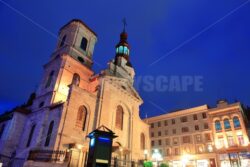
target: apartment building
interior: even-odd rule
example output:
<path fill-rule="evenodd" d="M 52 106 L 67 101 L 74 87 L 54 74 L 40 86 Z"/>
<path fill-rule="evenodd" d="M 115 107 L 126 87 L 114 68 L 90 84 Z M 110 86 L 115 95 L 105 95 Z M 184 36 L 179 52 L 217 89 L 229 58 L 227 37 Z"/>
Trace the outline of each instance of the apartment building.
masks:
<path fill-rule="evenodd" d="M 217 156 L 221 167 L 250 167 L 250 154 L 249 139 L 247 131 L 248 120 L 247 119 L 243 109 L 240 103 L 229 104 L 225 101 L 219 101 L 217 107 L 209 110 L 208 114 L 211 121 L 213 136 L 215 144 Z"/>
<path fill-rule="evenodd" d="M 192 167 L 250 167 L 249 158 L 250 157 L 249 150 L 249 139 L 247 133 L 247 120 L 240 103 L 229 104 L 225 101 L 219 101 L 215 108 L 210 108 L 206 105 L 204 105 L 188 109 L 173 112 L 145 119 L 150 126 L 151 146 L 151 153 L 153 154 L 155 149 L 160 152 L 164 161 L 168 161 L 172 167 L 181 167 L 185 166 Z"/>

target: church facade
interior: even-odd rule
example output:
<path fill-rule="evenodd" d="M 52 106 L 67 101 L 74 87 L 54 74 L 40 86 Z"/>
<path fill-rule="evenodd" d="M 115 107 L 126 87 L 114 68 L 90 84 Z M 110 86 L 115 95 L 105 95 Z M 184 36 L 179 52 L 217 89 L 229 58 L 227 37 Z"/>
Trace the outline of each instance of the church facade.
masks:
<path fill-rule="evenodd" d="M 130 48 L 127 39 L 127 34 L 124 30 L 120 35 L 120 40 L 116 47 L 116 54 L 113 60 L 108 63 L 108 67 L 96 75 L 92 69 L 94 47 L 97 41 L 97 35 L 86 25 L 80 20 L 74 19 L 60 29 L 59 34 L 58 42 L 55 50 L 52 54 L 48 63 L 44 65 L 44 71 L 42 79 L 31 105 L 27 107 L 25 112 L 14 112 L 13 115 L 19 114 L 20 119 L 16 121 L 13 118 L 0 120 L 0 127 L 2 127 L 3 134 L 0 145 L 3 154 L 9 156 L 15 152 L 15 157 L 27 159 L 31 151 L 48 150 L 71 152 L 71 163 L 75 166 L 84 166 L 88 150 L 89 142 L 87 135 L 94 130 L 102 125 L 112 130 L 118 137 L 114 139 L 113 145 L 113 156 L 130 161 L 144 159 L 144 151 L 150 148 L 149 131 L 149 126 L 139 118 L 139 107 L 143 102 L 137 91 L 133 87 L 135 72 L 130 61 Z M 6 131 L 11 131 L 13 127 L 18 127 L 11 141 L 7 143 L 3 142 L 11 139 L 7 135 Z M 17 125 L 19 121 L 21 125 Z"/>

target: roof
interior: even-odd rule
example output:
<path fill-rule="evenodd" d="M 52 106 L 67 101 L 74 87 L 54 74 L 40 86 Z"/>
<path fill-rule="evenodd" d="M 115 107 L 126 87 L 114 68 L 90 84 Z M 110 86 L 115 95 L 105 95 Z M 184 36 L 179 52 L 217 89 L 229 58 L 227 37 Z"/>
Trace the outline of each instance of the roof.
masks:
<path fill-rule="evenodd" d="M 72 19 L 72 20 L 68 22 L 68 23 L 61 27 L 59 31 L 60 31 L 64 28 L 71 24 L 73 22 L 77 22 L 81 24 L 94 34 L 96 36 L 98 35 L 81 20 L 79 19 Z"/>
<path fill-rule="evenodd" d="M 0 115 L 0 123 L 8 120 L 12 119 L 14 111 L 9 111 L 7 112 L 6 112 Z"/>
<path fill-rule="evenodd" d="M 0 115 L 0 123 L 8 120 L 12 119 L 13 116 L 15 112 L 21 113 L 26 115 L 30 113 L 31 111 L 28 109 L 22 106 L 21 107 L 17 107 L 13 109 L 10 111 L 8 111 Z"/>
<path fill-rule="evenodd" d="M 209 109 L 208 105 L 205 104 L 203 105 L 191 108 L 180 110 L 168 112 L 167 113 L 155 116 L 144 119 L 145 120 L 154 122 L 155 121 L 166 119 L 170 119 L 176 117 L 178 117 L 186 115 L 190 115 L 194 113 L 203 112 L 207 111 Z"/>

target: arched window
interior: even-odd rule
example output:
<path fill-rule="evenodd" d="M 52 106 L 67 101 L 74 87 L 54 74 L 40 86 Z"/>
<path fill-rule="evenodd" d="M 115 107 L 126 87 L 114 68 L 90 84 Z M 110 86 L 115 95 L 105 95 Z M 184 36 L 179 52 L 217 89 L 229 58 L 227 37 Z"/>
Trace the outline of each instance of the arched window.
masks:
<path fill-rule="evenodd" d="M 233 117 L 234 128 L 238 128 L 241 127 L 239 119 L 236 115 L 235 117 Z"/>
<path fill-rule="evenodd" d="M 86 51 L 88 41 L 84 36 L 81 41 L 80 48 L 85 51 Z"/>
<path fill-rule="evenodd" d="M 0 131 L 0 140 L 2 136 L 5 128 L 5 124 L 2 124 Z"/>
<path fill-rule="evenodd" d="M 224 125 L 225 129 L 230 129 L 231 128 L 230 124 L 229 119 L 225 118 L 227 119 L 224 119 Z"/>
<path fill-rule="evenodd" d="M 144 150 L 145 148 L 145 137 L 144 133 L 141 133 L 140 139 L 141 143 L 141 149 Z"/>
<path fill-rule="evenodd" d="M 36 125 L 35 123 L 34 125 L 31 126 L 33 127 L 31 127 L 28 139 L 26 146 L 27 147 L 29 147 L 32 140 L 33 135 Z"/>
<path fill-rule="evenodd" d="M 49 146 L 51 137 L 53 131 L 54 121 L 51 121 L 49 126 L 46 138 L 45 145 L 45 146 Z"/>
<path fill-rule="evenodd" d="M 122 54 L 123 52 L 123 46 L 119 46 L 119 53 Z"/>
<path fill-rule="evenodd" d="M 86 129 L 87 112 L 87 108 L 84 106 L 80 106 L 78 111 L 77 116 L 76 126 L 80 128 L 82 128 L 83 131 L 87 130 Z"/>
<path fill-rule="evenodd" d="M 46 83 L 45 88 L 48 88 L 50 85 L 51 84 L 54 73 L 54 71 L 51 71 L 48 78 Z"/>
<path fill-rule="evenodd" d="M 79 74 L 75 73 L 73 76 L 72 80 L 72 84 L 78 86 L 79 86 L 80 82 L 80 78 Z"/>
<path fill-rule="evenodd" d="M 221 131 L 222 129 L 221 125 L 219 120 L 216 120 L 215 123 L 215 127 L 216 131 Z"/>
<path fill-rule="evenodd" d="M 123 129 L 123 117 L 124 111 L 123 113 L 123 108 L 119 105 L 118 107 L 117 105 L 116 115 L 116 119 L 115 123 L 116 127 L 117 128 L 121 130 Z"/>
<path fill-rule="evenodd" d="M 64 35 L 61 41 L 60 46 L 61 47 L 65 44 L 66 36 L 67 35 Z"/>

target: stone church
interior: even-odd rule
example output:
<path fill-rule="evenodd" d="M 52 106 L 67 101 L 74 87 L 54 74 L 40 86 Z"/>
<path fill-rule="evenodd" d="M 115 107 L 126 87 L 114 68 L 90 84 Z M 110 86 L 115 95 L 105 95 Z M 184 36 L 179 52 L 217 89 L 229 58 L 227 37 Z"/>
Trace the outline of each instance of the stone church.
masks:
<path fill-rule="evenodd" d="M 149 150 L 150 145 L 149 136 L 149 128 L 147 124 L 140 119 L 139 112 L 139 107 L 143 101 L 133 86 L 135 72 L 130 61 L 130 47 L 127 41 L 128 34 L 124 30 L 120 35 L 120 40 L 115 48 L 115 57 L 108 63 L 108 67 L 96 75 L 92 69 L 94 47 L 97 41 L 97 37 L 96 33 L 80 20 L 74 19 L 62 27 L 59 32 L 58 40 L 55 51 L 52 54 L 48 63 L 44 65 L 44 71 L 41 82 L 32 101 L 30 106 L 16 110 L 0 118 L 0 154 L 8 156 L 14 155 L 17 158 L 22 158 L 27 159 L 31 151 L 44 152 L 47 150 L 71 152 L 71 163 L 73 166 L 80 167 L 84 166 L 88 150 L 89 140 L 86 136 L 91 132 L 102 125 L 112 130 L 118 137 L 114 139 L 112 156 L 129 161 L 136 160 L 141 160 L 145 158 L 145 150 Z"/>

